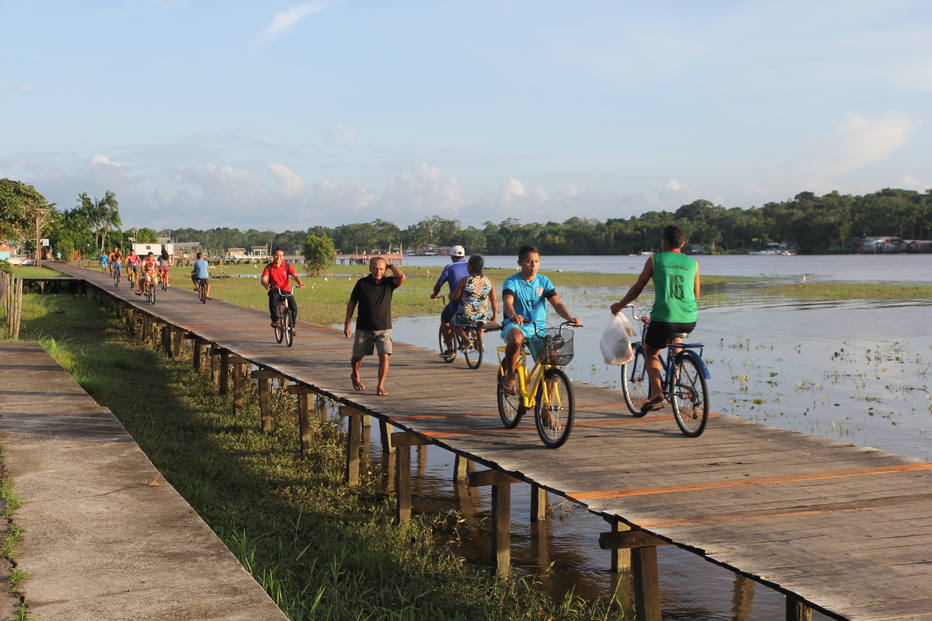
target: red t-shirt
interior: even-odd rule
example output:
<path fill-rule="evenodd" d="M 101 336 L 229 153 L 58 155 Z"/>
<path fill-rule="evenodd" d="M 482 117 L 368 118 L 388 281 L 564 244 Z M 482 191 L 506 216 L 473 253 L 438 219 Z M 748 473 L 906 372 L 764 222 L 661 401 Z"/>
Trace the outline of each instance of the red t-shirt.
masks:
<path fill-rule="evenodd" d="M 289 276 L 295 276 L 296 273 L 292 265 L 284 261 L 281 266 L 277 267 L 272 263 L 268 264 L 265 268 L 263 274 L 263 278 L 268 276 L 269 285 L 277 287 L 283 291 L 288 292 L 292 290 L 290 284 Z"/>

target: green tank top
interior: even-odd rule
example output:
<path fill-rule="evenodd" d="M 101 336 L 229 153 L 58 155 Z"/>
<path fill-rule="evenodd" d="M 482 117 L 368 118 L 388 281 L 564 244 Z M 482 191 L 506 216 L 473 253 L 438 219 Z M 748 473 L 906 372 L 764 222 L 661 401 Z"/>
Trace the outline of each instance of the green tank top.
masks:
<path fill-rule="evenodd" d="M 662 252 L 652 256 L 653 268 L 652 276 L 655 288 L 655 299 L 650 320 L 675 323 L 691 323 L 697 321 L 697 303 L 695 297 L 694 284 L 698 265 L 695 260 L 679 252 Z"/>

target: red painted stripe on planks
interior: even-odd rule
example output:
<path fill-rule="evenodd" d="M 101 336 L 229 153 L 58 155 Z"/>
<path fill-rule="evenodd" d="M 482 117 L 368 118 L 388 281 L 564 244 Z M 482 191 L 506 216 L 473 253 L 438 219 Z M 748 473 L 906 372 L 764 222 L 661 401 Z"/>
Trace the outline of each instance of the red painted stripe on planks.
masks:
<path fill-rule="evenodd" d="M 795 475 L 784 475 L 735 480 L 710 481 L 679 485 L 580 492 L 571 492 L 569 496 L 578 500 L 587 500 L 599 498 L 616 498 L 632 496 L 662 494 L 763 485 L 852 477 L 927 470 L 932 469 L 932 463 L 905 464 L 867 468 L 803 473 Z"/>
<path fill-rule="evenodd" d="M 797 517 L 864 510 L 877 509 L 877 505 L 872 504 L 865 506 L 852 506 L 833 508 L 794 511 L 748 516 L 716 517 L 701 518 L 683 521 L 670 520 L 666 521 L 662 520 L 648 521 L 637 523 L 640 528 L 654 528 L 684 526 L 695 526 L 705 524 L 745 521 L 791 517 Z M 889 507 L 928 503 L 932 502 L 928 497 L 922 496 L 916 498 L 894 502 L 888 502 L 884 508 Z"/>
<path fill-rule="evenodd" d="M 393 420 L 403 421 L 414 420 L 437 420 L 495 414 L 498 414 L 498 410 L 485 410 L 478 411 L 455 413 L 447 415 L 434 414 L 416 415 L 412 415 L 396 417 L 392 417 Z M 622 401 L 612 403 L 604 403 L 580 406 L 576 405 L 576 411 L 578 411 L 595 408 L 619 405 L 625 405 Z M 575 425 L 583 424 L 578 421 L 574 421 Z"/>

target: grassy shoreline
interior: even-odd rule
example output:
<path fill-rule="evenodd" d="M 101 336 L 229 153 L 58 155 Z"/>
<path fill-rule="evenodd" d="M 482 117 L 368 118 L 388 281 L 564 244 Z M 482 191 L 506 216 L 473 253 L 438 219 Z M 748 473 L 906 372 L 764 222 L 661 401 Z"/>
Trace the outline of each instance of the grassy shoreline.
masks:
<path fill-rule="evenodd" d="M 192 372 L 189 354 L 171 360 L 129 339 L 117 321 L 88 299 L 46 294 L 24 296 L 24 338 L 38 340 L 93 398 L 116 415 L 160 471 L 188 501 L 292 619 L 549 619 L 619 618 L 622 613 L 613 601 L 586 602 L 570 594 L 558 602 L 536 589 L 531 578 L 496 580 L 485 567 L 473 566 L 448 550 L 445 543 L 458 537 L 459 522 L 444 515 L 418 515 L 406 526 L 393 525 L 394 500 L 381 492 L 382 464 L 368 462 L 361 485 L 351 488 L 342 483 L 344 435 L 337 423 L 312 420 L 313 453 L 302 460 L 296 453 L 293 397 L 278 393 L 273 401 L 279 413 L 272 434 L 260 434 L 255 399 L 249 399 L 246 411 L 234 417 L 229 397 L 219 397 L 209 380 Z"/>

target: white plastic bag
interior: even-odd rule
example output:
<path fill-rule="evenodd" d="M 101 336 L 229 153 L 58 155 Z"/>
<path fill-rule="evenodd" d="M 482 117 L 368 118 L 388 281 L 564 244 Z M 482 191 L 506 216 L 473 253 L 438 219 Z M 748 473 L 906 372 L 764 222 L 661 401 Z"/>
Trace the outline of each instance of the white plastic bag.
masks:
<path fill-rule="evenodd" d="M 611 365 L 623 365 L 630 361 L 633 356 L 631 345 L 631 338 L 637 333 L 621 312 L 613 316 L 601 337 L 600 346 L 605 363 Z"/>

